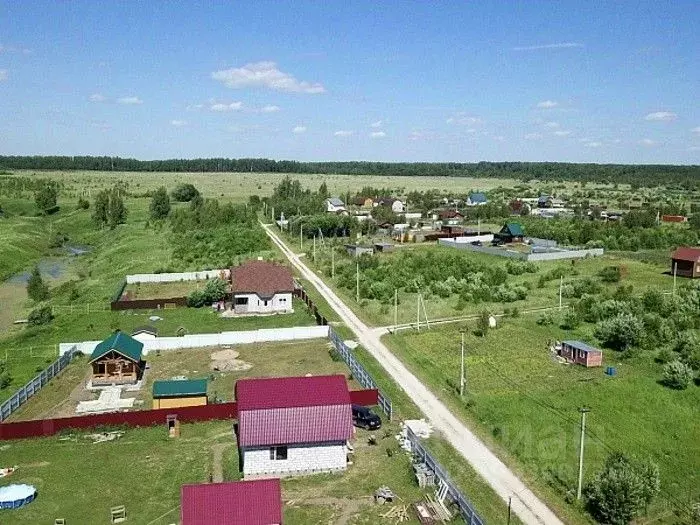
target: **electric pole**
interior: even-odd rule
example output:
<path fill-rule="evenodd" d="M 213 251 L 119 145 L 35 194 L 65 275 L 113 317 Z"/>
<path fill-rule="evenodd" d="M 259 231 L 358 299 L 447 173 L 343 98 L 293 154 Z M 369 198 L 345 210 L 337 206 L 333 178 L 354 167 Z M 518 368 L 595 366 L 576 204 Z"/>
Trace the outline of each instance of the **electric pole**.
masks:
<path fill-rule="evenodd" d="M 560 276 L 559 299 L 559 309 L 561 309 L 563 305 L 562 301 L 563 281 L 563 276 L 564 275 Z"/>
<path fill-rule="evenodd" d="M 466 381 L 465 377 L 464 360 L 464 354 L 465 350 L 464 339 L 465 331 L 460 329 L 461 339 L 461 356 L 460 379 L 460 397 L 463 397 L 464 393 L 465 385 Z"/>
<path fill-rule="evenodd" d="M 578 479 L 577 494 L 577 500 L 580 500 L 582 495 L 583 466 L 584 451 L 585 431 L 585 427 L 586 415 L 590 410 L 591 408 L 583 407 L 578 410 L 581 414 L 581 431 L 580 442 L 579 465 Z"/>
<path fill-rule="evenodd" d="M 360 298 L 360 292 L 359 281 L 360 283 L 359 276 L 359 261 L 357 261 L 356 264 L 356 302 L 360 303 L 359 302 Z"/>
<path fill-rule="evenodd" d="M 676 291 L 677 269 L 677 262 L 674 262 L 673 273 L 673 294 L 675 297 Z"/>
<path fill-rule="evenodd" d="M 316 237 L 314 234 L 313 241 L 312 258 L 313 262 L 315 262 L 316 246 Z"/>
<path fill-rule="evenodd" d="M 394 300 L 394 329 L 395 331 L 398 324 L 398 289 L 395 289 Z"/>
<path fill-rule="evenodd" d="M 301 224 L 300 227 L 300 251 L 303 251 L 303 224 Z"/>
<path fill-rule="evenodd" d="M 335 271 L 334 254 L 334 250 L 332 247 L 331 252 L 331 265 L 332 263 L 331 271 L 331 275 L 333 279 L 335 276 Z"/>

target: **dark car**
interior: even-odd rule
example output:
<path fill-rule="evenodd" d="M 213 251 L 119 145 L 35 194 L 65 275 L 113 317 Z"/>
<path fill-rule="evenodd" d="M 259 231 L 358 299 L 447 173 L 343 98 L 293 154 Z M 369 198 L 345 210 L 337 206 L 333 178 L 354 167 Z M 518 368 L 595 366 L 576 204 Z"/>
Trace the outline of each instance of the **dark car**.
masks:
<path fill-rule="evenodd" d="M 482 241 L 478 240 L 471 242 L 471 245 L 476 246 L 482 246 Z"/>
<path fill-rule="evenodd" d="M 381 428 L 381 421 L 380 417 L 372 412 L 369 408 L 359 405 L 352 405 L 352 412 L 353 422 L 356 427 L 363 428 L 370 430 L 375 430 Z"/>

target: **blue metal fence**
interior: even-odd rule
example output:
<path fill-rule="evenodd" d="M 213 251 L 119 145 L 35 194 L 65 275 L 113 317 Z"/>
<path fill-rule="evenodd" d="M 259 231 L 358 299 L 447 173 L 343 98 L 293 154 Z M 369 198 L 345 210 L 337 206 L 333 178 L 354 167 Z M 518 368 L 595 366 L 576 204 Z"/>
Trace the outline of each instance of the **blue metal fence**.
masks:
<path fill-rule="evenodd" d="M 5 420 L 31 397 L 48 383 L 51 379 L 57 375 L 69 364 L 76 352 L 74 349 L 61 356 L 35 377 L 22 387 L 11 397 L 0 405 L 0 422 Z"/>
<path fill-rule="evenodd" d="M 434 472 L 436 477 L 447 487 L 447 492 L 451 498 L 459 508 L 462 517 L 468 525 L 484 525 L 482 518 L 478 515 L 469 501 L 457 487 L 443 468 L 430 454 L 421 443 L 419 439 L 408 426 L 406 427 L 407 437 L 411 443 L 412 452 L 415 457 L 425 464 Z"/>
<path fill-rule="evenodd" d="M 379 405 L 390 420 L 392 417 L 392 402 L 379 388 L 371 376 L 362 365 L 358 362 L 348 346 L 344 342 L 340 336 L 334 331 L 332 327 L 329 327 L 329 337 L 331 341 L 338 353 L 343 359 L 351 371 L 355 379 L 365 388 L 378 390 L 378 399 Z"/>

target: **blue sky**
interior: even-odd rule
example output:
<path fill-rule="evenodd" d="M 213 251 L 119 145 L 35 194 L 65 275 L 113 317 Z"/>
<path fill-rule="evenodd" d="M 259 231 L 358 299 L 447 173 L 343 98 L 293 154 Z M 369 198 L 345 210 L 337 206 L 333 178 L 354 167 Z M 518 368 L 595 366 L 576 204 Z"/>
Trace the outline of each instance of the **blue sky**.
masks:
<path fill-rule="evenodd" d="M 458 2 L 200 2 L 0 2 L 0 154 L 120 155 L 144 159 L 223 156 L 310 160 L 455 161 L 501 160 L 700 164 L 700 4 L 695 0 L 623 2 L 542 1 Z"/>

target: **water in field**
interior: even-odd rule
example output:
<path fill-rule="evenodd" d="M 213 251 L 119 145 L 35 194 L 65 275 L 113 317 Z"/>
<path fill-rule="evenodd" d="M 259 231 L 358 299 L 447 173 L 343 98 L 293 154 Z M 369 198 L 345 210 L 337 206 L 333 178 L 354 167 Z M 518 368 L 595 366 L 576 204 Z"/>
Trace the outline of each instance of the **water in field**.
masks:
<path fill-rule="evenodd" d="M 68 262 L 62 259 L 50 259 L 41 259 L 38 263 L 39 270 L 43 278 L 56 280 L 61 279 L 64 275 L 68 266 Z M 17 284 L 26 285 L 31 274 L 30 270 L 21 272 L 9 278 L 6 282 L 10 284 Z"/>

